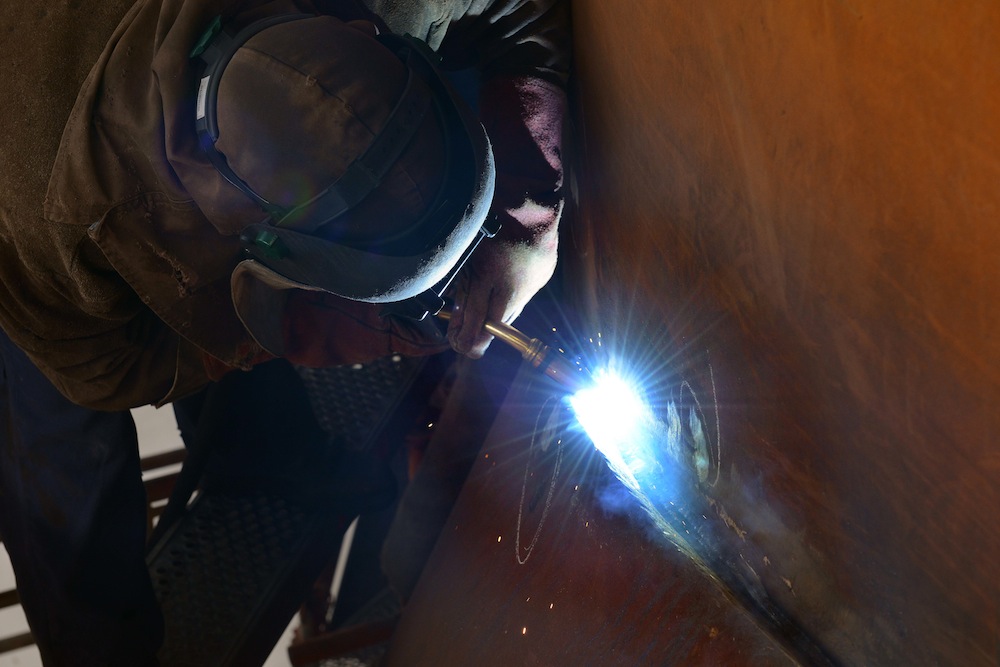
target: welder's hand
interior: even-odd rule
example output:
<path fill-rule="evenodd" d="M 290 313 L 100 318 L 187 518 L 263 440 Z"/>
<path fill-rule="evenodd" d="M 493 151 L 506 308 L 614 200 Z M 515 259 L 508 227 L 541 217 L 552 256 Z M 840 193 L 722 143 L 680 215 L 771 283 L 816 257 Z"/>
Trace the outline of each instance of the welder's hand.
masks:
<path fill-rule="evenodd" d="M 422 322 L 415 322 L 401 318 L 380 316 L 383 306 L 352 301 L 321 292 L 294 290 L 287 303 L 283 323 L 285 347 L 282 356 L 293 363 L 314 368 L 365 362 L 395 354 L 406 356 L 421 356 L 437 353 L 448 349 L 448 342 L 431 317 Z"/>
<path fill-rule="evenodd" d="M 455 305 L 448 329 L 448 336 L 454 350 L 474 358 L 482 357 L 493 337 L 482 330 L 486 319 L 509 324 L 519 315 L 527 303 L 551 278 L 556 264 L 559 221 L 562 213 L 562 123 L 566 108 L 565 94 L 560 88 L 544 80 L 521 76 L 498 76 L 484 83 L 480 98 L 481 119 L 492 141 L 497 170 L 496 186 L 492 214 L 497 215 L 502 226 L 496 238 L 484 239 L 461 274 L 453 295 Z"/>
<path fill-rule="evenodd" d="M 483 355 L 494 338 L 483 329 L 486 319 L 509 324 L 518 317 L 528 302 L 550 279 L 555 268 L 557 255 L 554 244 L 537 244 L 503 241 L 493 239 L 484 241 L 476 251 L 458 280 L 454 295 L 454 306 L 448 329 L 448 338 L 455 351 L 476 359 Z"/>

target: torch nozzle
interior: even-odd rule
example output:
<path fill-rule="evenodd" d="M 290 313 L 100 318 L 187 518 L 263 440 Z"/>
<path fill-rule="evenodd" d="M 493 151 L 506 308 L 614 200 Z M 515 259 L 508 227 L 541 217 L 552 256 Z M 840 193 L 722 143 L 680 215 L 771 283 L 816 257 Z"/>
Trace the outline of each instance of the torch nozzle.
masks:
<path fill-rule="evenodd" d="M 574 393 L 588 384 L 589 376 L 582 367 L 573 363 L 563 354 L 547 345 L 539 339 L 530 337 L 514 327 L 505 323 L 488 320 L 484 323 L 484 330 L 518 351 L 524 360 L 569 391 Z M 441 319 L 450 320 L 451 316 L 450 310 L 445 309 L 437 314 Z"/>

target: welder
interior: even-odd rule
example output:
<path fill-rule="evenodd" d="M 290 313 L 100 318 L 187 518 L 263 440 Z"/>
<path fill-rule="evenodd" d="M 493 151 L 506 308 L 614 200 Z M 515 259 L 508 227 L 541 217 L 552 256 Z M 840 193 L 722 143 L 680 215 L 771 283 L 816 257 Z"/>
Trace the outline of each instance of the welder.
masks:
<path fill-rule="evenodd" d="M 6 5 L 0 19 L 5 37 L 0 110 L 0 236 L 0 531 L 12 561 L 25 613 L 46 665 L 152 665 L 163 632 L 144 561 L 145 507 L 131 407 L 181 400 L 221 377 L 277 358 L 312 367 L 361 362 L 390 354 L 421 355 L 452 348 L 475 359 L 490 345 L 484 321 L 511 322 L 553 273 L 562 200 L 560 143 L 568 53 L 568 3 L 557 0 L 143 0 Z M 444 295 L 456 303 L 446 336 L 426 313 L 439 308 Z M 470 73 L 474 110 L 452 84 L 451 69 Z"/>

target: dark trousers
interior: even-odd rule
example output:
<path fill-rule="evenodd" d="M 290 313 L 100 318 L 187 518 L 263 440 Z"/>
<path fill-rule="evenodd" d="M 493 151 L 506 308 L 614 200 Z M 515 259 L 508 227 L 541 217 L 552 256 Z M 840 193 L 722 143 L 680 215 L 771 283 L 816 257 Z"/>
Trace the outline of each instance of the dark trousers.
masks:
<path fill-rule="evenodd" d="M 0 535 L 10 555 L 24 610 L 46 665 L 107 665 L 138 666 L 155 664 L 155 653 L 162 639 L 162 625 L 145 562 L 146 505 L 134 424 L 129 412 L 98 412 L 75 405 L 62 396 L 19 349 L 0 330 Z"/>

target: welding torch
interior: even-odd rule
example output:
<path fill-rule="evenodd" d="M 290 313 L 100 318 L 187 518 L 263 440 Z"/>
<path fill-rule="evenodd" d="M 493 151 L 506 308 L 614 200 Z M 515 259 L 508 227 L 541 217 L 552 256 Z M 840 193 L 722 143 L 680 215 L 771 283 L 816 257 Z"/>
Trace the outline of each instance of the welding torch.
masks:
<path fill-rule="evenodd" d="M 552 348 L 537 338 L 532 338 L 510 325 L 488 319 L 484 325 L 484 330 L 503 342 L 517 350 L 525 361 L 569 392 L 574 393 L 590 384 L 590 376 L 582 366 L 575 364 L 558 350 Z M 450 321 L 452 313 L 447 307 L 436 314 L 441 319 Z"/>

